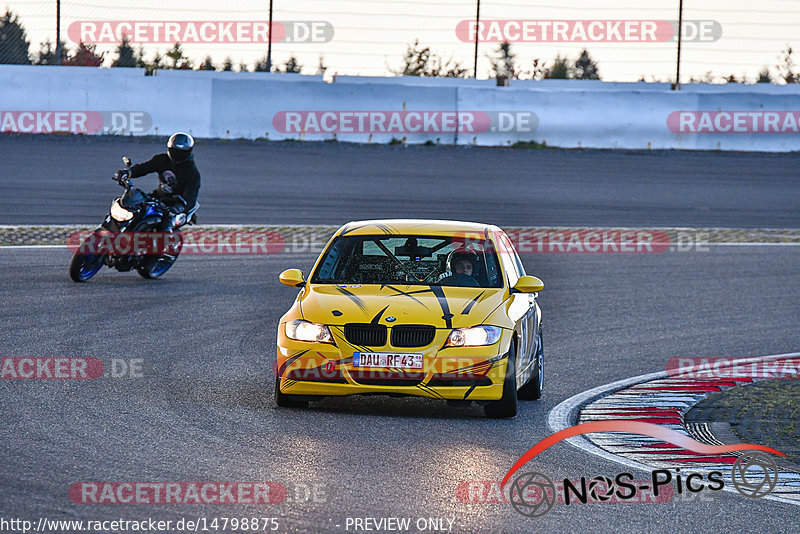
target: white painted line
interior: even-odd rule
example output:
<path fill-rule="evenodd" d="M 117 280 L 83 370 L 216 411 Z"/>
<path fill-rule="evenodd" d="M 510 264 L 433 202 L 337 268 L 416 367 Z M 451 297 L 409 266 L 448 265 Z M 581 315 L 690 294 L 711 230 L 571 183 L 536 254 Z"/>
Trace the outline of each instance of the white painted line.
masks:
<path fill-rule="evenodd" d="M 722 242 L 718 243 L 714 242 L 706 242 L 702 243 L 693 244 L 692 246 L 800 246 L 800 242 Z"/>
<path fill-rule="evenodd" d="M 40 249 L 53 248 L 57 249 L 61 248 L 63 249 L 67 248 L 67 245 L 0 245 L 0 250 L 9 249 Z"/>
<path fill-rule="evenodd" d="M 585 391 L 563 401 L 552 409 L 548 414 L 548 425 L 553 432 L 558 432 L 575 425 L 575 420 L 574 416 L 581 407 L 592 400 L 628 386 L 668 376 L 667 371 L 662 371 L 620 380 Z M 641 471 L 652 472 L 652 467 L 611 453 L 596 446 L 583 436 L 575 436 L 565 440 L 570 444 L 586 452 L 600 457 L 606 460 L 624 465 Z M 747 363 L 795 357 L 800 356 L 800 352 L 789 353 L 741 359 L 736 361 L 743 364 Z M 800 506 L 800 502 L 771 495 L 763 498 Z M 736 490 L 726 485 L 723 490 L 739 494 Z"/>
<path fill-rule="evenodd" d="M 306 251 L 300 250 L 285 250 L 280 252 L 263 254 L 257 253 L 229 253 L 216 251 L 202 254 L 191 254 L 194 255 L 213 255 L 242 256 L 261 256 L 266 255 L 268 256 L 281 255 L 285 256 L 290 255 L 319 255 L 319 250 L 310 250 Z M 0 245 L 0 251 L 8 249 L 12 250 L 23 249 L 67 249 L 69 245 Z M 303 243 L 304 246 L 322 248 L 325 244 L 309 244 Z M 236 247 L 236 244 L 220 246 L 220 250 L 232 247 Z M 185 248 L 197 248 L 201 245 L 185 245 Z M 240 245 L 245 246 L 246 244 Z"/>

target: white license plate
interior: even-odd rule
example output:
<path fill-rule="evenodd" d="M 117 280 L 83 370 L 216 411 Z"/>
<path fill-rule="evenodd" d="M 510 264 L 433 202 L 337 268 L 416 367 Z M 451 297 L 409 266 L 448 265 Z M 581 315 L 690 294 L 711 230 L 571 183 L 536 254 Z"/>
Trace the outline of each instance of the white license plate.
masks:
<path fill-rule="evenodd" d="M 353 367 L 383 368 L 418 369 L 423 369 L 423 354 L 419 353 L 383 353 L 361 352 L 354 352 L 353 357 Z"/>

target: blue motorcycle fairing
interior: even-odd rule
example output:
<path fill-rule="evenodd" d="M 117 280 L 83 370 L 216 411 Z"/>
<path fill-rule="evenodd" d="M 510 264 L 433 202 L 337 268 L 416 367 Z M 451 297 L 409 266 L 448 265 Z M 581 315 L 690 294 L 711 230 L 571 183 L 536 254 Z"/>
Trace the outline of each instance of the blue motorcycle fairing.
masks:
<path fill-rule="evenodd" d="M 157 207 L 153 205 L 149 205 L 146 210 L 145 217 L 148 217 L 152 215 L 162 216 L 163 212 Z"/>
<path fill-rule="evenodd" d="M 134 208 L 146 202 L 147 198 L 145 194 L 142 190 L 137 188 L 138 189 L 130 189 L 125 192 L 120 199 L 120 203 L 122 207 L 129 208 Z"/>

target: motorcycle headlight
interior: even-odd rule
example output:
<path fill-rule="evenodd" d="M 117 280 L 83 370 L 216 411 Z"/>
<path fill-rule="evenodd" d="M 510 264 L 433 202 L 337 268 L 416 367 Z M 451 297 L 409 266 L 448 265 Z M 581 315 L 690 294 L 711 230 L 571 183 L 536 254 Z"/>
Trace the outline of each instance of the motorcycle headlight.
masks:
<path fill-rule="evenodd" d="M 130 211 L 124 208 L 119 204 L 118 200 L 115 200 L 111 206 L 110 213 L 113 218 L 118 221 L 128 221 L 132 219 L 134 214 Z"/>
<path fill-rule="evenodd" d="M 462 347 L 469 346 L 485 346 L 495 344 L 500 338 L 501 332 L 501 328 L 493 326 L 482 325 L 477 327 L 455 329 L 451 332 L 445 345 L 446 346 Z"/>
<path fill-rule="evenodd" d="M 335 344 L 334 340 L 328 327 L 324 325 L 302 320 L 294 320 L 286 323 L 286 335 L 291 339 L 300 341 L 326 343 L 330 343 Z"/>

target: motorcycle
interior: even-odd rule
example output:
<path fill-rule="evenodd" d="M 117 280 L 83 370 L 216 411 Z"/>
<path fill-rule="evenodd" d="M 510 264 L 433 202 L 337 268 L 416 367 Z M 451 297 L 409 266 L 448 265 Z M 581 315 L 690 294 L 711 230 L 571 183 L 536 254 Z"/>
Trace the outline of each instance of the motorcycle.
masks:
<path fill-rule="evenodd" d="M 84 240 L 74 254 L 70 263 L 69 271 L 71 279 L 76 282 L 86 282 L 102 269 L 103 265 L 125 272 L 134 269 L 145 279 L 157 279 L 166 273 L 178 258 L 183 242 L 179 228 L 187 224 L 195 224 L 197 205 L 185 213 L 186 201 L 178 195 L 174 197 L 178 204 L 170 206 L 130 184 L 130 160 L 127 156 L 122 159 L 128 174 L 120 179 L 113 178 L 126 191 L 112 202 L 109 212 L 100 227 Z M 135 240 L 137 247 L 119 246 L 120 242 L 130 244 Z"/>

